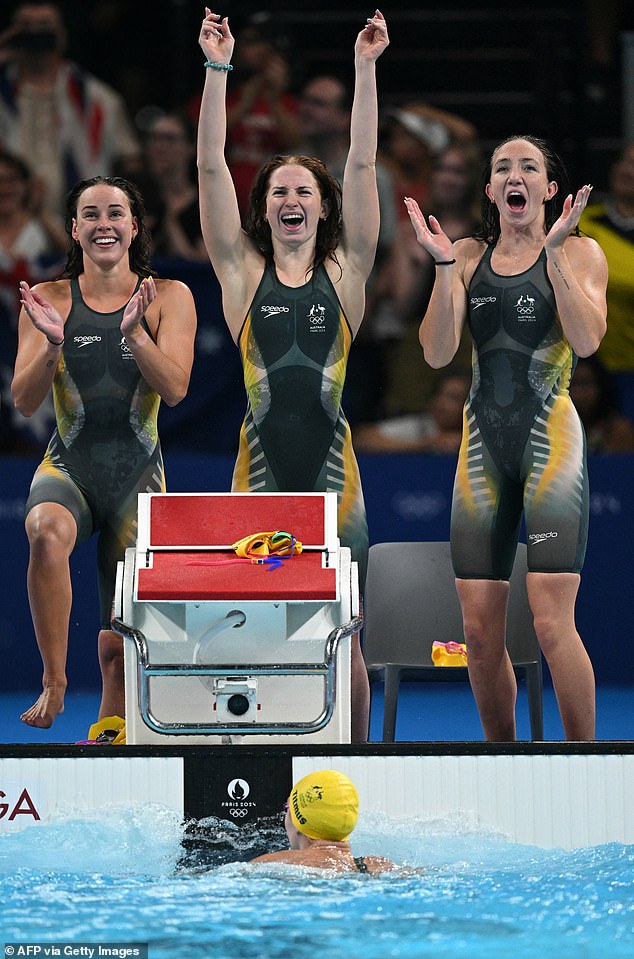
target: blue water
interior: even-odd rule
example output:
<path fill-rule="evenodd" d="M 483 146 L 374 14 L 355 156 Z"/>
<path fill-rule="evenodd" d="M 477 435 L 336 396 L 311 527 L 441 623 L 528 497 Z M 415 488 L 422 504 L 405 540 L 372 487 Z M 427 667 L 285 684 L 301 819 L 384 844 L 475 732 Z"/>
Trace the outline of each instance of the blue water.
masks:
<path fill-rule="evenodd" d="M 615 844 L 571 851 L 547 850 L 516 844 L 465 821 L 395 822 L 375 815 L 362 817 L 353 838 L 355 854 L 384 854 L 413 868 L 407 875 L 325 877 L 319 873 L 286 866 L 249 866 L 241 862 L 266 847 L 283 847 L 285 836 L 277 819 L 256 832 L 217 821 L 207 821 L 185 845 L 183 828 L 174 815 L 158 805 L 107 810 L 99 819 L 69 820 L 0 836 L 1 939 L 5 942 L 85 943 L 90 942 L 148 942 L 150 959 L 317 959 L 389 959 L 393 957 L 511 959 L 630 959 L 634 954 L 634 847 Z"/>

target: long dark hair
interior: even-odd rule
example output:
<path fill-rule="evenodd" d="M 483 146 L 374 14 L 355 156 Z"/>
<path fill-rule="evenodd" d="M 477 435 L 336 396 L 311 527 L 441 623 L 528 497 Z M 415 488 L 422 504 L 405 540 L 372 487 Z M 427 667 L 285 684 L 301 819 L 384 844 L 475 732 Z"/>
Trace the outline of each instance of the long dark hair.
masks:
<path fill-rule="evenodd" d="M 483 173 L 482 192 L 482 227 L 474 236 L 490 245 L 495 245 L 500 238 L 500 224 L 499 211 L 486 194 L 486 185 L 491 181 L 493 156 L 500 148 L 508 143 L 519 140 L 526 141 L 538 149 L 544 158 L 548 181 L 557 182 L 558 189 L 554 196 L 544 203 L 545 223 L 545 232 L 549 231 L 551 227 L 561 214 L 564 200 L 569 192 L 569 179 L 564 163 L 560 157 L 545 140 L 534 136 L 517 134 L 509 137 L 499 143 L 492 152 Z M 577 227 L 573 232 L 578 236 L 579 232 Z"/>
<path fill-rule="evenodd" d="M 340 239 L 342 226 L 341 209 L 341 187 L 337 180 L 331 175 L 322 161 L 315 157 L 300 155 L 276 155 L 263 165 L 256 176 L 251 190 L 245 228 L 247 234 L 252 240 L 269 265 L 273 263 L 273 250 L 270 227 L 265 217 L 266 207 L 266 198 L 272 173 L 277 169 L 286 165 L 298 165 L 308 170 L 316 180 L 322 201 L 327 211 L 326 217 L 320 220 L 318 225 L 313 270 L 319 266 L 328 258 L 337 263 L 336 250 Z"/>
<path fill-rule="evenodd" d="M 125 194 L 128 200 L 132 216 L 136 219 L 138 232 L 132 241 L 129 250 L 129 262 L 131 271 L 142 277 L 158 275 L 150 263 L 151 251 L 151 237 L 145 222 L 145 208 L 143 198 L 135 184 L 124 178 L 116 176 L 97 176 L 77 182 L 69 193 L 66 200 L 65 230 L 71 242 L 62 276 L 69 278 L 76 278 L 84 271 L 83 252 L 80 245 L 72 237 L 73 220 L 77 220 L 77 214 L 79 199 L 85 190 L 97 185 L 104 185 L 117 188 Z"/>

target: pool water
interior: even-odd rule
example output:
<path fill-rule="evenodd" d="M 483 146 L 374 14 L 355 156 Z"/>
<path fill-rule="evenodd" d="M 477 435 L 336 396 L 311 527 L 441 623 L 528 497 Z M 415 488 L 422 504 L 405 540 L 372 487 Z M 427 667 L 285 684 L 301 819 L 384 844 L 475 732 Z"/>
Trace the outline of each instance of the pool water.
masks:
<path fill-rule="evenodd" d="M 415 868 L 405 875 L 327 877 L 320 873 L 282 865 L 248 866 L 243 861 L 265 849 L 285 847 L 281 816 L 254 829 L 213 820 L 185 833 L 173 813 L 158 805 L 108 809 L 100 819 L 72 819 L 0 836 L 0 926 L 3 942 L 149 943 L 149 959 L 305 959 L 377 959 L 429 957 L 576 959 L 630 959 L 634 954 L 634 846 L 614 844 L 571 851 L 549 850 L 515 844 L 457 816 L 441 821 L 398 822 L 374 815 L 362 817 L 352 839 L 355 854 L 382 854 Z"/>

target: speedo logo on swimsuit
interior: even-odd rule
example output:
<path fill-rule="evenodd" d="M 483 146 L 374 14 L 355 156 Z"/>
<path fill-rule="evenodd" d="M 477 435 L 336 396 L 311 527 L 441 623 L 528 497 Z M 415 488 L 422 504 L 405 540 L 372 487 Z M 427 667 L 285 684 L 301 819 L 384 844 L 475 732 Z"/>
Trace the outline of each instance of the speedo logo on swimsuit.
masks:
<path fill-rule="evenodd" d="M 87 335 L 83 336 L 74 336 L 73 342 L 77 344 L 79 349 L 83 348 L 94 342 L 101 342 L 102 338 L 100 335 L 92 335 L 88 336 Z"/>
<path fill-rule="evenodd" d="M 269 315 L 274 315 L 282 313 L 286 313 L 290 312 L 289 308 L 284 306 L 267 305 L 263 305 L 259 308 L 261 312 Z"/>
<path fill-rule="evenodd" d="M 497 302 L 497 296 L 488 296 L 486 297 L 474 297 L 470 298 L 470 304 L 473 310 L 477 309 L 487 304 Z"/>
<path fill-rule="evenodd" d="M 552 538 L 558 538 L 558 531 L 548 531 L 539 533 L 529 534 L 528 538 L 530 542 L 535 544 L 546 540 Z"/>

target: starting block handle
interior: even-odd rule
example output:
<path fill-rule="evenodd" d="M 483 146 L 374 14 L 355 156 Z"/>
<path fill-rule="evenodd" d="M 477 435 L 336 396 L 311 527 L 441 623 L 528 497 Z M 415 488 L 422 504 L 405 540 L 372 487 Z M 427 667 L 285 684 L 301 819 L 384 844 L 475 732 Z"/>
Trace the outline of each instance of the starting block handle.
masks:
<path fill-rule="evenodd" d="M 357 616 L 347 623 L 334 627 L 325 641 L 324 662 L 314 663 L 216 665 L 211 667 L 194 664 L 170 664 L 150 665 L 147 640 L 143 632 L 125 623 L 119 617 L 112 618 L 112 628 L 134 642 L 137 653 L 137 685 L 141 717 L 148 728 L 160 734 L 181 735 L 220 735 L 243 734 L 270 735 L 279 733 L 298 734 L 314 733 L 324 728 L 331 719 L 334 711 L 336 694 L 335 671 L 337 649 L 341 641 L 359 631 L 363 624 L 362 616 Z M 157 677 L 246 676 L 304 676 L 309 675 L 322 676 L 324 680 L 324 706 L 321 713 L 311 722 L 295 723 L 272 723 L 268 724 L 244 723 L 207 724 L 203 723 L 167 723 L 158 719 L 151 713 L 150 678 Z"/>

